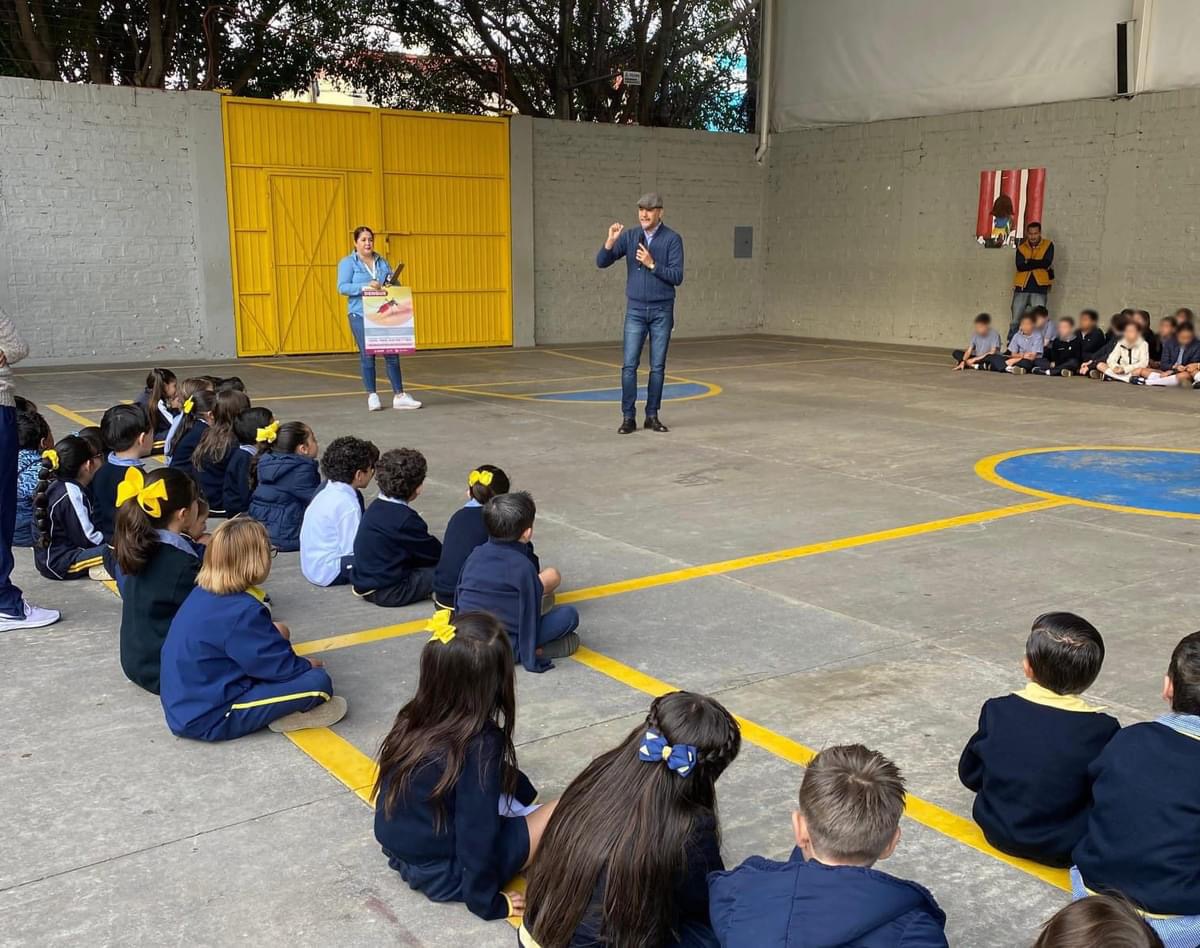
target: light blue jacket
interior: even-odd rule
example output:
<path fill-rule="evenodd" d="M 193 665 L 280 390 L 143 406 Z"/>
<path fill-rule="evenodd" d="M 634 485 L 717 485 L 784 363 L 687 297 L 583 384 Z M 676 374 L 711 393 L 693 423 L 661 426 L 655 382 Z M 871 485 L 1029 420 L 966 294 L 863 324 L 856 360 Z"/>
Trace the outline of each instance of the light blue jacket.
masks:
<path fill-rule="evenodd" d="M 348 306 L 348 315 L 362 318 L 362 294 L 364 287 L 373 280 L 378 280 L 382 285 L 390 276 L 392 271 L 387 261 L 380 255 L 376 253 L 376 275 L 373 277 L 355 250 L 338 263 L 338 292 L 342 295 L 349 297 Z"/>

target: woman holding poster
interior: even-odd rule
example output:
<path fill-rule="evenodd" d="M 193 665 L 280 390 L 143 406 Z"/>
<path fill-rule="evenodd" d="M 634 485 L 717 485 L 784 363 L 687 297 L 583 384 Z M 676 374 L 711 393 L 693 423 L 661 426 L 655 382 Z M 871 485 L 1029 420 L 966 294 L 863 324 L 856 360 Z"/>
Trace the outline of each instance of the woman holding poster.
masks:
<path fill-rule="evenodd" d="M 387 372 L 393 391 L 393 408 L 397 410 L 419 409 L 422 404 L 404 392 L 398 352 L 411 350 L 411 342 L 383 348 L 373 342 L 369 347 L 364 322 L 364 300 L 371 304 L 373 314 L 381 308 L 395 310 L 396 302 L 390 299 L 387 287 L 393 272 L 387 261 L 374 251 L 374 232 L 366 226 L 358 226 L 353 233 L 355 249 L 338 263 L 338 291 L 348 298 L 348 317 L 350 328 L 360 353 L 360 369 L 370 411 L 378 411 L 383 407 L 376 391 L 376 354 L 383 352 Z M 411 303 L 409 303 L 408 337 L 411 341 Z"/>

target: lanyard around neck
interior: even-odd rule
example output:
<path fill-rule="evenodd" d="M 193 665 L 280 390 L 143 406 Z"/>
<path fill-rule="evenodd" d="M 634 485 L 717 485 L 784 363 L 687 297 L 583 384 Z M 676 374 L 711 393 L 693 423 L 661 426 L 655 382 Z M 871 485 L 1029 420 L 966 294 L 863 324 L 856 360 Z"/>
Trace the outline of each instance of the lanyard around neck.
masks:
<path fill-rule="evenodd" d="M 359 255 L 359 260 L 367 270 L 373 280 L 377 280 L 378 255 L 372 257 L 372 262 L 368 265 Z"/>

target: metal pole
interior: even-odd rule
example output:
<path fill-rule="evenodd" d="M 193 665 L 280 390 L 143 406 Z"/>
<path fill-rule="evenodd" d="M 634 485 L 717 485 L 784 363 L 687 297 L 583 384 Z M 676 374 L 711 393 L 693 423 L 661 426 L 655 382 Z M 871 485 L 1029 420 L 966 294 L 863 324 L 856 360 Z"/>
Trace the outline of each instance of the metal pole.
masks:
<path fill-rule="evenodd" d="M 775 0 L 763 0 L 761 11 L 758 89 L 756 112 L 759 140 L 755 153 L 755 161 L 761 164 L 765 159 L 769 145 L 772 75 L 773 69 L 774 29 L 774 16 Z"/>

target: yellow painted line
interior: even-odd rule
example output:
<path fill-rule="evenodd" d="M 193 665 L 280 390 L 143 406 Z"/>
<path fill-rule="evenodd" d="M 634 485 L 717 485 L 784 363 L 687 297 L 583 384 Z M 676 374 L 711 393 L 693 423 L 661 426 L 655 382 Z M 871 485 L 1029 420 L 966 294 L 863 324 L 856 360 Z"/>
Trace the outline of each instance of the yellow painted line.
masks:
<path fill-rule="evenodd" d="M 373 804 L 372 793 L 377 773 L 376 762 L 329 728 L 310 728 L 286 733 L 285 736 L 369 806 Z"/>
<path fill-rule="evenodd" d="M 1173 519 L 1200 520 L 1200 514 L 1144 508 L 1093 501 L 1045 491 L 1008 480 L 996 472 L 996 467 L 1002 462 L 1012 458 L 1038 454 L 1075 451 L 1144 452 L 1200 455 L 1200 450 L 1189 449 L 1128 446 L 1097 445 L 1093 446 L 1066 446 L 1016 450 L 992 455 L 977 462 L 974 468 L 976 474 L 984 480 L 999 486 L 1028 495 L 1086 507 L 1123 513 Z"/>
<path fill-rule="evenodd" d="M 393 638 L 412 634 L 426 630 L 429 624 L 429 618 L 341 635 L 295 643 L 293 647 L 297 655 L 309 655 Z"/>
<path fill-rule="evenodd" d="M 1069 876 L 1066 870 L 1050 868 L 1000 852 L 989 844 L 974 822 L 908 793 L 905 812 L 909 818 L 984 854 L 1021 870 L 1061 889 L 1070 890 Z M 624 664 L 581 646 L 572 657 L 580 663 L 629 687 L 654 697 L 682 689 L 654 678 Z M 744 741 L 798 766 L 805 767 L 811 762 L 817 751 L 741 716 L 736 715 Z"/>
<path fill-rule="evenodd" d="M 620 388 L 619 384 L 595 388 L 560 391 L 528 393 L 522 397 L 543 401 L 554 401 L 567 402 L 572 404 L 597 405 L 610 408 L 617 400 L 604 401 L 600 400 L 584 400 L 556 399 L 551 396 L 556 396 L 610 391 L 617 392 Z M 713 383 L 691 381 L 687 383 L 672 382 L 668 384 L 693 384 L 706 386 L 707 391 L 693 395 L 679 397 L 675 397 L 664 394 L 664 402 L 676 403 L 713 397 L 722 393 L 722 387 Z M 478 394 L 492 394 L 485 391 Z"/>
<path fill-rule="evenodd" d="M 59 415 L 84 427 L 90 427 L 96 425 L 95 421 L 62 406 L 57 404 L 49 403 L 47 407 Z"/>

